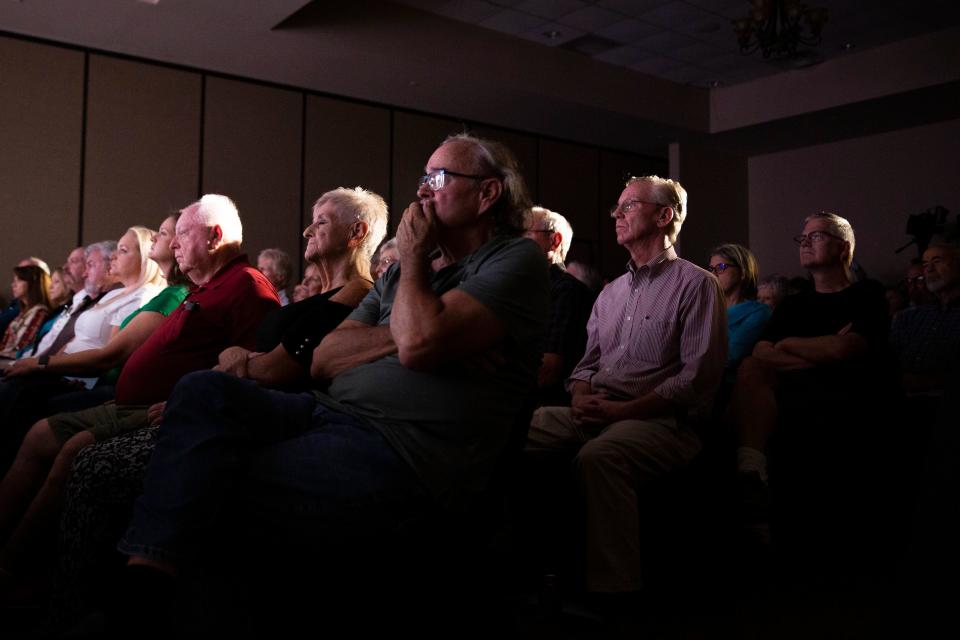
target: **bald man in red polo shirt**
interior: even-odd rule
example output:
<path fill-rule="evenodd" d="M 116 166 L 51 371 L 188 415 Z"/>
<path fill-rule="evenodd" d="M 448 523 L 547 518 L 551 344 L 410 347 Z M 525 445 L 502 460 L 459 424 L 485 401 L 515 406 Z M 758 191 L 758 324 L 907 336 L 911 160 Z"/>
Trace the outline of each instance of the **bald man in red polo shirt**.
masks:
<path fill-rule="evenodd" d="M 234 344 L 254 350 L 257 329 L 266 313 L 281 306 L 274 287 L 262 273 L 250 265 L 241 250 L 242 227 L 236 207 L 230 199 L 221 195 L 206 195 L 182 210 L 171 246 L 179 266 L 195 285 L 184 301 L 127 360 L 116 383 L 115 402 L 81 411 L 57 414 L 35 424 L 25 441 L 45 450 L 60 451 L 51 474 L 62 468 L 65 483 L 73 457 L 83 448 L 94 442 L 147 426 L 149 406 L 156 404 L 160 408 L 179 379 L 187 373 L 216 366 L 220 352 Z"/>

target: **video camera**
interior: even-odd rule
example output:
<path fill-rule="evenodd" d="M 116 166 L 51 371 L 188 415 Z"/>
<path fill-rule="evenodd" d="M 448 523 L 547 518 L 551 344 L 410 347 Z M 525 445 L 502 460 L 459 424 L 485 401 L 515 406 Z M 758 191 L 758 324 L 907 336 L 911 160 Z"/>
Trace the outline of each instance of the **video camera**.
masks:
<path fill-rule="evenodd" d="M 945 231 L 947 223 L 947 218 L 950 212 L 942 206 L 936 205 L 922 212 L 910 215 L 907 221 L 906 233 L 913 237 L 910 242 L 896 250 L 897 254 L 914 244 L 917 245 L 919 255 L 921 256 L 934 236 Z"/>

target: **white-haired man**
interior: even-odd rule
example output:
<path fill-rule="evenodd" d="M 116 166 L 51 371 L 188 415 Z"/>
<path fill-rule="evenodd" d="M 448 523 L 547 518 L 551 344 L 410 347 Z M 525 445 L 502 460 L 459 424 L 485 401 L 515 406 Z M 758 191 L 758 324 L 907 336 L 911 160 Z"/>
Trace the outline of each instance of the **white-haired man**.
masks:
<path fill-rule="evenodd" d="M 524 236 L 534 241 L 544 254 L 550 267 L 551 318 L 543 347 L 544 353 L 538 377 L 539 395 L 539 404 L 545 406 L 568 406 L 571 398 L 564 388 L 564 382 L 583 355 L 586 342 L 586 324 L 595 298 L 585 285 L 565 270 L 564 263 L 572 241 L 573 231 L 571 226 L 563 215 L 537 205 L 524 214 Z"/>
<path fill-rule="evenodd" d="M 651 478 L 688 464 L 700 449 L 699 439 L 686 422 L 687 410 L 708 408 L 719 384 L 726 359 L 726 317 L 723 296 L 716 279 L 710 273 L 678 257 L 673 246 L 686 215 L 686 193 L 679 183 L 655 176 L 630 178 L 611 214 L 615 221 L 617 242 L 631 253 L 628 272 L 607 286 L 596 301 L 589 321 L 586 353 L 569 378 L 568 386 L 573 396 L 571 408 L 543 407 L 534 414 L 526 446 L 529 453 L 540 454 L 565 449 L 578 449 L 574 466 L 586 501 L 587 589 L 598 594 L 632 594 L 642 587 L 637 490 Z M 607 596 L 618 603 L 630 597 Z"/>
<path fill-rule="evenodd" d="M 56 452 L 64 442 L 70 442 L 69 457 L 96 439 L 104 439 L 148 424 L 148 407 L 166 400 L 174 384 L 187 373 L 216 365 L 221 351 L 233 345 L 240 345 L 252 350 L 255 346 L 256 332 L 266 313 L 280 306 L 272 285 L 261 272 L 252 267 L 241 252 L 242 228 L 236 207 L 230 199 L 221 195 L 206 195 L 182 210 L 171 245 L 178 264 L 194 285 L 187 297 L 125 362 L 116 383 L 114 402 L 87 409 L 56 414 L 36 423 L 30 433 L 34 442 L 46 443 Z"/>

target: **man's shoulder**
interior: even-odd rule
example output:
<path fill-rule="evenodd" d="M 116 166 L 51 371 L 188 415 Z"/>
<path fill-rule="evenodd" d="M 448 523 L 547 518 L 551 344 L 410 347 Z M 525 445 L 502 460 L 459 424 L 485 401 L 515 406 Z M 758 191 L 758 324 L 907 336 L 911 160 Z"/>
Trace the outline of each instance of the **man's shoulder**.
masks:
<path fill-rule="evenodd" d="M 550 275 L 552 287 L 555 290 L 565 294 L 590 295 L 590 291 L 588 287 L 578 279 L 565 270 L 556 265 L 550 265 Z"/>
<path fill-rule="evenodd" d="M 934 304 L 923 304 L 903 309 L 894 316 L 892 326 L 901 328 L 906 327 L 921 321 L 926 318 L 936 315 L 939 310 L 938 306 Z"/>
<path fill-rule="evenodd" d="M 268 291 L 272 297 L 276 297 L 275 289 L 266 276 L 243 258 L 235 261 L 227 266 L 222 273 L 220 286 L 225 286 L 238 289 L 238 293 L 257 294 Z"/>
<path fill-rule="evenodd" d="M 546 279 L 548 270 L 542 253 L 535 243 L 523 237 L 497 236 L 489 241 L 480 248 L 463 263 L 465 274 L 480 273 L 491 268 L 499 270 L 516 270 L 516 275 L 531 274 Z"/>
<path fill-rule="evenodd" d="M 710 281 L 715 278 L 711 273 L 690 261 L 679 257 L 670 263 L 670 268 L 676 269 L 682 276 L 685 280 L 697 282 L 706 281 Z"/>

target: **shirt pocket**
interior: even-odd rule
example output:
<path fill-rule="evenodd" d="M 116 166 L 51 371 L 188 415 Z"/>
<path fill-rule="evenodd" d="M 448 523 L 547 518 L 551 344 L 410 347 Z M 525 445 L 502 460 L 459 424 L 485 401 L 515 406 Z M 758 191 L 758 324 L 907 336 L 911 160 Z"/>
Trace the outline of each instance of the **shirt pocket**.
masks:
<path fill-rule="evenodd" d="M 677 361 L 679 357 L 678 323 L 674 321 L 667 321 L 647 320 L 641 324 L 638 331 L 634 333 L 633 347 L 633 355 L 636 360 L 649 364 L 662 365 Z"/>

